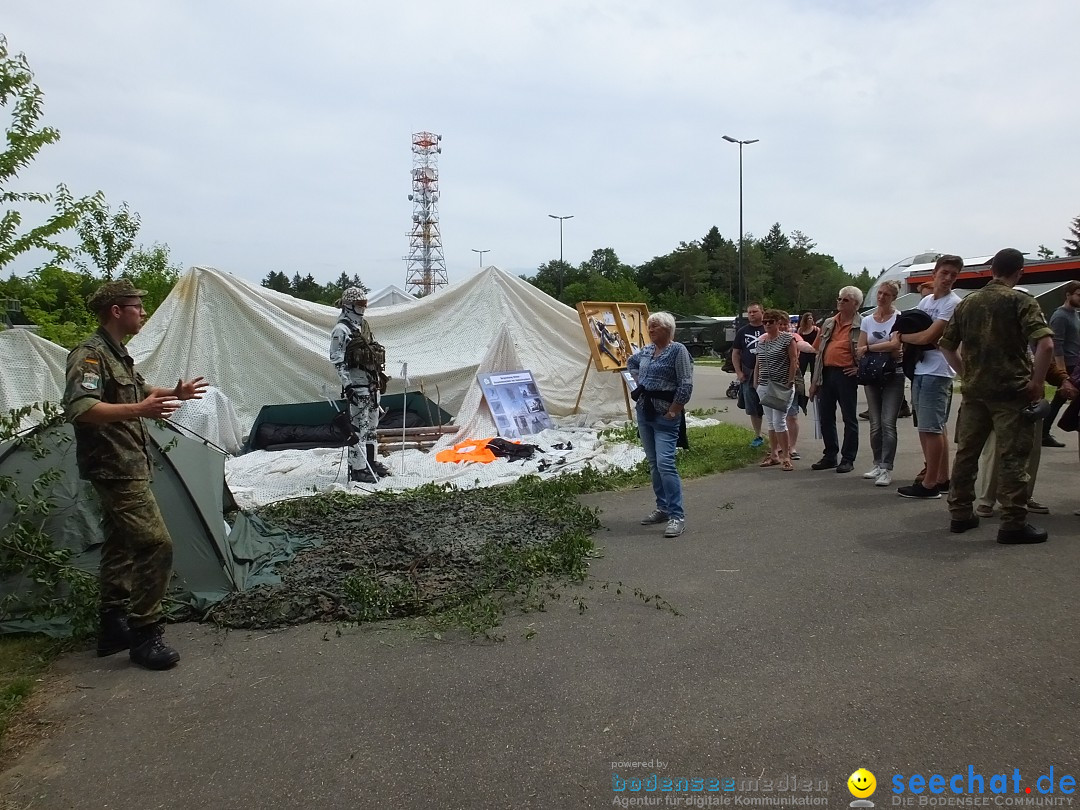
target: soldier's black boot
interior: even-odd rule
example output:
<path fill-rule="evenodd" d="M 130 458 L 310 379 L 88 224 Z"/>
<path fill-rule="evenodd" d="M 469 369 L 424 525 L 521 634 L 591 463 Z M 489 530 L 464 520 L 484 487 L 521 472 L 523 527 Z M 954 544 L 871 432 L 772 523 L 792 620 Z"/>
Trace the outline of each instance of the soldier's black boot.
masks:
<path fill-rule="evenodd" d="M 163 638 L 163 628 L 161 624 L 155 624 L 142 628 L 131 629 L 131 646 L 129 655 L 132 662 L 151 670 L 163 670 L 173 667 L 180 659 L 180 654 L 174 649 L 166 645 Z"/>
<path fill-rule="evenodd" d="M 350 469 L 350 481 L 353 482 L 372 484 L 377 483 L 376 479 L 368 469 Z"/>
<path fill-rule="evenodd" d="M 102 610 L 100 615 L 97 645 L 97 657 L 104 657 L 112 655 L 130 648 L 130 634 L 125 611 L 121 609 Z"/>
<path fill-rule="evenodd" d="M 390 476 L 392 472 L 378 461 L 376 455 L 376 447 L 370 444 L 366 446 L 367 452 L 367 459 L 370 466 L 377 476 L 381 478 Z"/>

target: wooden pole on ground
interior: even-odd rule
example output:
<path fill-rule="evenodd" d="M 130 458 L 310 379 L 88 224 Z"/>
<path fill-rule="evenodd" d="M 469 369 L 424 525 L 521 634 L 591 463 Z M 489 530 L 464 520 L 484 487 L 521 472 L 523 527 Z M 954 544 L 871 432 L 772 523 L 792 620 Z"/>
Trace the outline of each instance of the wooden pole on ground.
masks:
<path fill-rule="evenodd" d="M 585 385 L 592 366 L 592 362 L 590 358 L 587 362 L 586 366 L 573 411 L 573 413 L 577 413 L 579 409 L 580 401 L 582 397 Z"/>

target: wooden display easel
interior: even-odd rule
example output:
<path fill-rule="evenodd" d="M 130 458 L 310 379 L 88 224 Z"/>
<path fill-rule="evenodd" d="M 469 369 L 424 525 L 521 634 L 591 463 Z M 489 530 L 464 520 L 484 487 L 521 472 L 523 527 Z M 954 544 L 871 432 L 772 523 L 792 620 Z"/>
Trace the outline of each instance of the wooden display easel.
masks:
<path fill-rule="evenodd" d="M 578 412 L 585 385 L 593 364 L 591 359 L 587 361 L 583 377 L 575 403 L 573 414 Z M 620 374 L 620 382 L 623 394 L 628 420 L 634 421 L 633 410 L 630 403 L 630 398 L 625 381 L 621 376 L 621 372 L 615 372 Z"/>

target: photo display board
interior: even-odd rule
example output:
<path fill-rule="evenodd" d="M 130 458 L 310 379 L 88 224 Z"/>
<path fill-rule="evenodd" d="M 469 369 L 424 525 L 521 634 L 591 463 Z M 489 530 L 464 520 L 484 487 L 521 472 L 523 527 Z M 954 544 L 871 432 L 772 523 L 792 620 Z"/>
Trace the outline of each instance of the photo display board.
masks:
<path fill-rule="evenodd" d="M 530 370 L 478 374 L 477 377 L 501 438 L 516 439 L 555 428 Z"/>
<path fill-rule="evenodd" d="M 619 371 L 625 369 L 629 358 L 649 342 L 647 328 L 649 313 L 647 305 L 642 303 L 578 302 L 577 308 L 583 329 L 586 335 L 596 369 L 600 371 Z"/>

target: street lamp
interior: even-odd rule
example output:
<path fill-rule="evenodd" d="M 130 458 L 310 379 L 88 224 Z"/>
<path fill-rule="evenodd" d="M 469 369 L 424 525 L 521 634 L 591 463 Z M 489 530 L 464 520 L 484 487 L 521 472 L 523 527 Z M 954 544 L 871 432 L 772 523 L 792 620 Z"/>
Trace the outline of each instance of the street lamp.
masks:
<path fill-rule="evenodd" d="M 738 254 L 738 297 L 736 319 L 742 318 L 744 307 L 743 247 L 743 168 L 742 149 L 744 145 L 755 143 L 760 139 L 740 140 L 724 134 L 723 140 L 739 145 L 739 231 Z"/>
<path fill-rule="evenodd" d="M 563 289 L 563 277 L 564 273 L 563 254 L 563 222 L 568 219 L 573 218 L 573 215 L 560 216 L 549 214 L 548 216 L 559 221 L 560 241 L 560 259 L 558 297 L 561 297 Z"/>
<path fill-rule="evenodd" d="M 479 265 L 480 269 L 483 269 L 483 255 L 491 250 L 487 249 L 481 250 L 475 249 L 470 249 L 474 252 L 479 253 Z"/>

